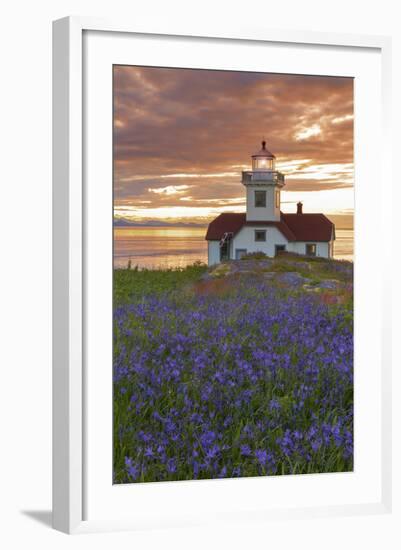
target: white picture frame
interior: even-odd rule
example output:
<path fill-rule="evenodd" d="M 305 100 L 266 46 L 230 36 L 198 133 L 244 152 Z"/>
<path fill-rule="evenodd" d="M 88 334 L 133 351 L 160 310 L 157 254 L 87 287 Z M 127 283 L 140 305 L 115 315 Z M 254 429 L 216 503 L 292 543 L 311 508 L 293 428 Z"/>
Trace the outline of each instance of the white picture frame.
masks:
<path fill-rule="evenodd" d="M 88 290 L 85 275 L 89 242 L 86 237 L 89 222 L 85 217 L 84 157 L 87 152 L 84 146 L 84 81 L 83 60 L 85 53 L 84 33 L 117 33 L 121 36 L 146 36 L 151 40 L 163 36 L 179 37 L 183 40 L 202 40 L 211 45 L 217 40 L 284 44 L 300 47 L 336 47 L 350 52 L 360 49 L 375 51 L 380 57 L 381 69 L 381 112 L 380 123 L 381 137 L 379 146 L 380 152 L 380 195 L 391 196 L 391 182 L 389 134 L 390 122 L 390 64 L 391 45 L 390 38 L 306 32 L 265 30 L 182 29 L 179 24 L 165 28 L 145 28 L 125 22 L 115 22 L 79 17 L 69 17 L 54 22 L 53 41 L 53 324 L 53 527 L 67 533 L 121 529 L 136 529 L 152 523 L 152 517 L 150 513 L 139 522 L 131 517 L 100 517 L 93 519 L 86 518 L 87 497 L 85 490 L 89 468 L 84 459 L 87 443 L 87 405 L 85 401 L 88 381 L 86 369 L 87 334 L 85 320 L 85 297 Z M 262 521 L 275 517 L 311 517 L 315 515 L 340 515 L 389 512 L 391 507 L 391 370 L 389 316 L 388 310 L 390 301 L 387 269 L 383 265 L 380 277 L 380 287 L 383 293 L 380 299 L 382 318 L 380 337 L 380 382 L 376 389 L 380 403 L 380 469 L 381 475 L 380 498 L 361 503 L 353 502 L 335 503 L 323 506 L 298 505 L 290 509 L 285 507 L 255 510 L 255 519 Z M 193 516 L 183 517 L 178 508 L 175 516 L 166 514 L 165 520 L 155 516 L 155 525 L 188 525 L 194 522 Z M 390 233 L 383 206 L 379 214 L 381 221 L 381 232 Z M 387 239 L 386 246 L 384 264 L 389 260 L 390 244 Z M 171 484 L 164 484 L 164 499 L 172 489 Z M 225 480 L 226 486 L 236 481 Z M 209 491 L 210 485 L 203 485 Z"/>

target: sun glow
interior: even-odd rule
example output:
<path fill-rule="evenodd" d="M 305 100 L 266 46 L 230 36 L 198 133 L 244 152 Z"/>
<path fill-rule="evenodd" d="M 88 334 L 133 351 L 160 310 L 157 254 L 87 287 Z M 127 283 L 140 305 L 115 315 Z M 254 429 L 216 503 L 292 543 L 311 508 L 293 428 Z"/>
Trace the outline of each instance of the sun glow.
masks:
<path fill-rule="evenodd" d="M 244 208 L 240 208 L 237 206 L 230 206 L 212 206 L 208 207 L 200 206 L 174 206 L 150 208 L 144 208 L 132 206 L 122 207 L 115 206 L 114 213 L 120 217 L 135 220 L 153 219 L 164 220 L 179 220 L 192 221 L 199 218 L 206 219 L 208 220 L 223 212 L 233 212 L 244 211 Z"/>
<path fill-rule="evenodd" d="M 205 199 L 194 199 L 190 197 L 179 197 L 180 201 L 191 204 L 176 204 L 169 206 L 153 206 L 138 204 L 115 205 L 114 215 L 134 221 L 153 220 L 163 220 L 185 222 L 206 223 L 221 213 L 226 212 L 245 212 L 245 197 L 240 197 Z M 341 212 L 352 212 L 354 207 L 354 191 L 352 187 L 315 191 L 289 191 L 283 190 L 281 196 L 281 211 L 288 213 L 296 212 L 296 204 L 299 200 L 304 203 L 304 212 L 321 212 L 327 214 L 337 214 Z"/>
<path fill-rule="evenodd" d="M 281 211 L 288 213 L 295 212 L 297 202 L 300 201 L 303 203 L 303 211 L 309 213 L 319 212 L 327 214 L 335 214 L 345 210 L 347 211 L 353 211 L 354 205 L 354 190 L 351 186 L 347 188 L 324 190 L 313 192 L 282 191 Z"/>

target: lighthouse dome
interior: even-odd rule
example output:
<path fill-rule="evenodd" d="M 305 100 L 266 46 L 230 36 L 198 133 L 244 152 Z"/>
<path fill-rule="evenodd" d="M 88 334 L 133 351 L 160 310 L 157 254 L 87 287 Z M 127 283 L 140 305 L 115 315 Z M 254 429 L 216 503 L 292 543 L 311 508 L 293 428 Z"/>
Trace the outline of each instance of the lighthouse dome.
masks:
<path fill-rule="evenodd" d="M 275 170 L 275 155 L 269 151 L 266 147 L 266 141 L 262 140 L 262 147 L 259 151 L 252 155 L 252 169 L 257 171 L 264 170 Z"/>
<path fill-rule="evenodd" d="M 275 158 L 275 155 L 269 151 L 266 147 L 266 141 L 262 141 L 262 146 L 260 150 L 254 154 L 253 153 L 252 158 L 259 157 L 271 158 Z"/>

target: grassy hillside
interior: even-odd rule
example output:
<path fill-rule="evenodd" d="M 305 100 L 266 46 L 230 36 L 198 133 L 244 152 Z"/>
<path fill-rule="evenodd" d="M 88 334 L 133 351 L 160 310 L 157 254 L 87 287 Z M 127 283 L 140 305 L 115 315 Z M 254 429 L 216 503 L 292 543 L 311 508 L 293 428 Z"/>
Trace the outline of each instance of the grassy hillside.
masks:
<path fill-rule="evenodd" d="M 291 255 L 283 255 L 273 260 L 253 257 L 239 261 L 225 263 L 210 269 L 198 264 L 182 270 L 151 271 L 115 270 L 114 281 L 115 302 L 114 323 L 114 482 L 120 483 L 147 481 L 285 474 L 353 470 L 353 404 L 352 263 L 314 259 Z"/>

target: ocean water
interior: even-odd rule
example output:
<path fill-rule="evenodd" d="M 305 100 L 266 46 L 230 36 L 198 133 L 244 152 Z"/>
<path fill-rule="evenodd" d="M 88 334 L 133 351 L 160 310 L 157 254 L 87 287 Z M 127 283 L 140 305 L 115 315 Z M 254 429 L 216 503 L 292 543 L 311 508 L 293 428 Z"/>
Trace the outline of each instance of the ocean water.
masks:
<path fill-rule="evenodd" d="M 207 263 L 207 243 L 205 237 L 206 228 L 168 227 L 126 227 L 122 228 L 114 228 L 114 267 L 127 267 L 129 259 L 132 267 L 147 268 L 153 269 L 160 268 L 184 267 L 197 261 Z M 334 247 L 334 258 L 343 259 L 353 261 L 353 230 L 345 230 L 337 229 Z"/>
<path fill-rule="evenodd" d="M 353 229 L 336 229 L 336 239 L 334 243 L 334 258 L 338 259 L 342 259 L 350 261 L 354 261 L 354 233 Z"/>

